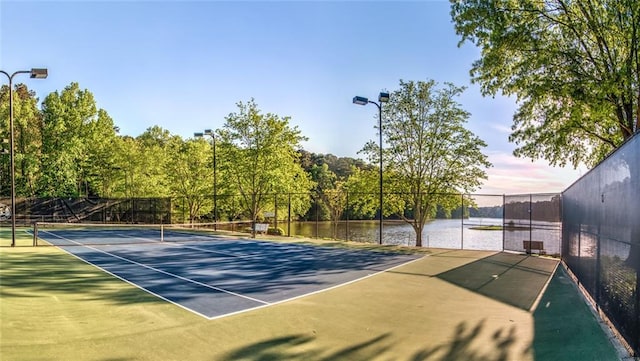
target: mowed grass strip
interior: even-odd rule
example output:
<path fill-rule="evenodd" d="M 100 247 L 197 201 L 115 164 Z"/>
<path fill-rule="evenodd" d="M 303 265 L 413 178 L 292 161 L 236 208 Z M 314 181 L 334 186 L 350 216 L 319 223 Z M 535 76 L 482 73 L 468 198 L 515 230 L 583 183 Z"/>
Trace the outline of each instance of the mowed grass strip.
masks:
<path fill-rule="evenodd" d="M 0 248 L 1 301 L 0 306 L 0 352 L 3 360 L 319 360 L 431 360 L 474 359 L 478 360 L 509 359 L 532 360 L 533 319 L 530 313 L 439 279 L 438 274 L 485 257 L 492 253 L 473 251 L 433 251 L 441 257 L 428 257 L 384 273 L 348 285 L 280 304 L 219 319 L 208 320 L 162 300 L 103 272 L 55 248 Z"/>

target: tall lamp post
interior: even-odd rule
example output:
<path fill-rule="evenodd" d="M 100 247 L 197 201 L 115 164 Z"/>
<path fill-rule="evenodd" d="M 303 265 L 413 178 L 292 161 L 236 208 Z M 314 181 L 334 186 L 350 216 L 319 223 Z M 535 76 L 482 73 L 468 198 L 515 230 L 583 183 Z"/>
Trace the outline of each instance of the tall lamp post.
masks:
<path fill-rule="evenodd" d="M 372 101 L 365 97 L 357 96 L 353 98 L 353 104 L 366 105 L 370 103 L 376 105 L 379 111 L 379 180 L 379 207 L 380 211 L 379 220 L 379 244 L 383 244 L 382 234 L 383 236 L 383 167 L 382 126 L 382 104 L 389 101 L 389 92 L 380 92 L 378 99 L 378 103 Z"/>
<path fill-rule="evenodd" d="M 36 79 L 45 79 L 48 75 L 48 70 L 45 68 L 33 68 L 30 70 L 17 71 L 11 74 L 10 74 L 0 69 L 0 73 L 4 74 L 9 79 L 9 111 L 10 143 L 9 145 L 10 163 L 11 193 L 11 213 L 12 239 L 11 246 L 15 247 L 15 234 L 16 222 L 15 200 L 16 196 L 15 189 L 15 174 L 14 151 L 14 136 L 13 113 L 13 77 L 19 74 L 30 74 L 30 77 Z"/>
<path fill-rule="evenodd" d="M 213 156 L 213 185 L 214 217 L 214 230 L 217 230 L 217 174 L 216 151 L 216 139 L 214 133 L 211 129 L 205 129 L 204 133 L 198 132 L 194 133 L 195 138 L 200 138 L 206 135 L 210 136 L 212 140 Z"/>

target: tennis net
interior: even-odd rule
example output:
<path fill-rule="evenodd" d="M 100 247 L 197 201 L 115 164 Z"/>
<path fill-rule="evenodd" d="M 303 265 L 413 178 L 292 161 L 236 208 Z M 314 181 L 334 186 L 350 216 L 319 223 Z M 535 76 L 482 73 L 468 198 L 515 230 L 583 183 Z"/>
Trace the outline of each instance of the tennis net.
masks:
<path fill-rule="evenodd" d="M 166 242 L 187 242 L 216 240 L 218 234 L 228 234 L 232 232 L 246 232 L 251 230 L 251 222 L 243 221 L 236 221 L 232 222 L 200 223 L 178 224 L 121 224 L 37 222 L 33 224 L 33 246 L 74 246 L 97 245 L 135 244 L 150 244 Z"/>

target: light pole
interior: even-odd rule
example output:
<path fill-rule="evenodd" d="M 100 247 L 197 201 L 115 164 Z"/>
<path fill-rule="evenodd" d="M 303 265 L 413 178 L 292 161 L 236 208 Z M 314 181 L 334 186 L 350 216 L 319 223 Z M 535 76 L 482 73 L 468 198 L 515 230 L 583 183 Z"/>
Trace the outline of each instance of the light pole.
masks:
<path fill-rule="evenodd" d="M 217 174 L 216 151 L 216 140 L 214 132 L 210 129 L 205 129 L 203 133 L 198 132 L 194 133 L 195 138 L 200 138 L 205 135 L 209 135 L 212 139 L 213 157 L 213 191 L 214 213 L 214 230 L 218 231 L 217 230 Z"/>
<path fill-rule="evenodd" d="M 6 75 L 9 81 L 9 110 L 10 144 L 9 143 L 10 165 L 11 191 L 11 213 L 12 235 L 11 247 L 15 247 L 15 229 L 16 225 L 15 218 L 15 200 L 16 196 L 15 189 L 15 174 L 14 151 L 14 136 L 13 113 L 13 77 L 19 74 L 30 74 L 30 78 L 43 79 L 48 76 L 48 70 L 45 68 L 33 68 L 30 70 L 15 71 L 12 75 L 0 69 L 0 73 Z"/>
<path fill-rule="evenodd" d="M 389 102 L 389 92 L 380 92 L 378 99 L 378 103 L 369 100 L 365 97 L 357 96 L 353 98 L 353 103 L 360 105 L 366 105 L 370 103 L 376 105 L 379 111 L 379 180 L 379 207 L 380 211 L 379 220 L 379 244 L 383 243 L 382 237 L 383 233 L 383 167 L 382 126 L 382 103 Z"/>

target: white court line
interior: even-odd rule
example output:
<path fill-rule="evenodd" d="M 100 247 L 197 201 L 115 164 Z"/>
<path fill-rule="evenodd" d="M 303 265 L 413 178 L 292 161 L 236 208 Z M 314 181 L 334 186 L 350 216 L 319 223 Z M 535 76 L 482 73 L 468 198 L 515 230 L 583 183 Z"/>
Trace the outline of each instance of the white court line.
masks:
<path fill-rule="evenodd" d="M 416 259 L 405 262 L 390 268 L 373 273 L 353 280 L 326 288 L 318 290 L 286 299 L 242 310 L 217 316 L 211 317 L 206 317 L 210 320 L 212 320 L 229 316 L 251 311 L 267 307 L 276 305 L 309 296 L 332 290 L 358 282 L 395 269 L 412 263 L 420 260 L 426 257 L 429 257 L 429 255 L 425 255 Z"/>
<path fill-rule="evenodd" d="M 201 286 L 218 291 L 266 305 L 271 304 L 268 302 L 220 288 L 213 286 L 197 281 L 165 271 L 161 270 L 157 268 L 140 263 L 124 257 L 119 256 L 109 252 L 90 246 L 85 245 L 47 231 L 42 232 L 56 237 L 76 244 L 113 257 L 154 271 L 163 274 L 179 279 Z M 92 263 L 90 263 L 102 269 L 105 269 Z"/>
<path fill-rule="evenodd" d="M 163 300 L 179 307 L 185 310 L 193 313 L 204 318 L 210 319 L 210 317 L 203 314 L 171 300 L 140 286 L 139 285 L 128 280 L 99 266 L 63 248 L 65 246 L 57 246 L 59 249 L 73 257 L 85 263 L 97 268 L 110 275 L 132 286 L 150 294 Z"/>

